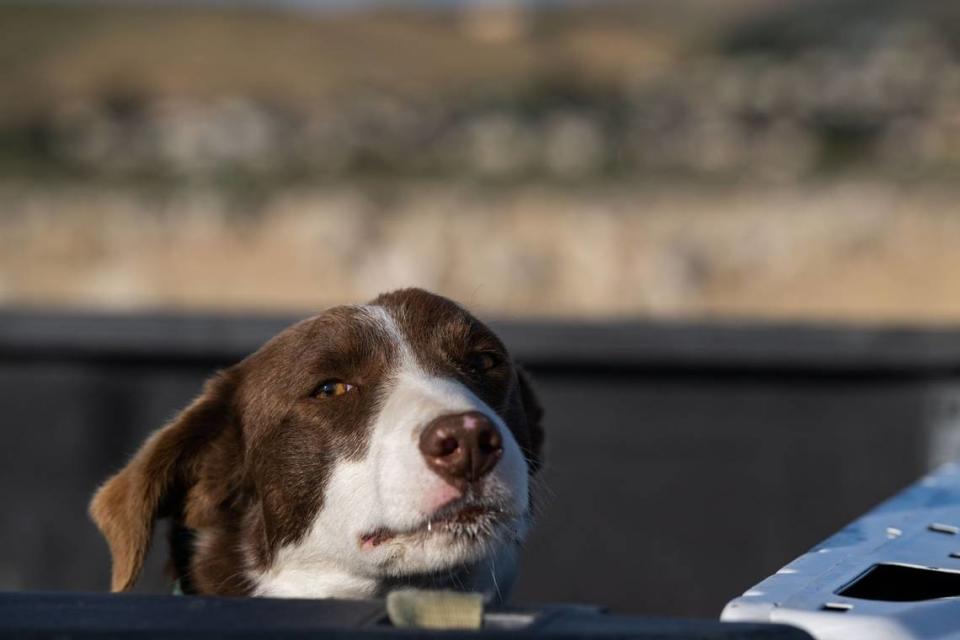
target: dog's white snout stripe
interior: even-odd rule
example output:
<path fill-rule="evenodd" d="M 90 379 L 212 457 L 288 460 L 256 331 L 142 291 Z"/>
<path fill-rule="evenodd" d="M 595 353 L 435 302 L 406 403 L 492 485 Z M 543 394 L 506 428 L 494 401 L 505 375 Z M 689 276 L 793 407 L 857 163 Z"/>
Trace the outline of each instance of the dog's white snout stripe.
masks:
<path fill-rule="evenodd" d="M 523 536 L 529 504 L 528 469 L 519 445 L 502 418 L 461 381 L 429 372 L 420 362 L 391 312 L 380 306 L 363 307 L 370 320 L 380 326 L 397 354 L 370 427 L 369 446 L 363 459 L 337 461 L 325 486 L 324 504 L 303 540 L 283 548 L 269 571 L 257 577 L 259 594 L 325 597 L 346 592 L 360 597 L 372 597 L 385 577 L 432 574 L 490 559 L 503 566 L 514 552 L 516 539 Z M 470 489 L 469 499 L 478 499 L 515 519 L 508 526 L 515 529 L 508 542 L 501 531 L 487 532 L 494 537 L 452 540 L 436 533 L 430 519 L 443 505 L 464 497 L 462 490 L 455 488 L 430 468 L 420 448 L 420 438 L 429 425 L 440 417 L 473 412 L 481 413 L 495 426 L 502 440 L 502 454 L 480 483 Z M 395 542 L 363 546 L 363 535 L 379 531 L 408 532 L 424 530 L 435 533 L 406 543 L 399 534 Z M 476 416 L 464 416 L 464 429 L 477 429 L 482 421 Z M 483 578 L 498 572 L 482 564 L 477 575 Z"/>

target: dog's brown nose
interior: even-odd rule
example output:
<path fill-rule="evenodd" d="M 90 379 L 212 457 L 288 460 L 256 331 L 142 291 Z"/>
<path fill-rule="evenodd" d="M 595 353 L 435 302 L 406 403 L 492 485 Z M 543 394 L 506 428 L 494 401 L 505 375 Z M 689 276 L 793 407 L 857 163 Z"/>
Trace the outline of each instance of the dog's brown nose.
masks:
<path fill-rule="evenodd" d="M 449 483 L 462 490 L 467 483 L 476 481 L 492 470 L 503 453 L 503 442 L 501 434 L 494 423 L 480 412 L 471 412 L 442 416 L 427 425 L 420 437 L 419 447 L 429 467 Z"/>

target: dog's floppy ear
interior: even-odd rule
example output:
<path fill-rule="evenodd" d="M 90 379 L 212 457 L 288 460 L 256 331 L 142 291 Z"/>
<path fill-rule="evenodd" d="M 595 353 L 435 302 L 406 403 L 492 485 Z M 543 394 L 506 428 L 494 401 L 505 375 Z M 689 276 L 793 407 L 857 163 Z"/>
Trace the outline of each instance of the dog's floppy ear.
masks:
<path fill-rule="evenodd" d="M 521 401 L 529 434 L 529 442 L 526 448 L 526 452 L 532 473 L 540 469 L 544 434 L 542 423 L 544 412 L 526 371 L 517 366 L 517 374 Z"/>
<path fill-rule="evenodd" d="M 131 589 L 139 574 L 152 536 L 155 519 L 175 513 L 184 494 L 195 482 L 204 450 L 232 420 L 230 408 L 234 385 L 232 378 L 226 374 L 219 374 L 207 382 L 203 393 L 171 422 L 153 434 L 121 471 L 109 479 L 95 494 L 90 505 L 90 515 L 108 542 L 112 558 L 111 590 L 115 592 Z"/>

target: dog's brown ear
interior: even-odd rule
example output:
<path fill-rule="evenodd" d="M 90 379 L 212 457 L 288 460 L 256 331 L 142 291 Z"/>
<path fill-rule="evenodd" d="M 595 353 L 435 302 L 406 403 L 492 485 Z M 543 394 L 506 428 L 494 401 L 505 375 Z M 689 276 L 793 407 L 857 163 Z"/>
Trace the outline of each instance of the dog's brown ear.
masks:
<path fill-rule="evenodd" d="M 529 435 L 529 442 L 526 448 L 526 452 L 532 473 L 540 469 L 544 434 L 542 423 L 544 412 L 528 375 L 526 371 L 518 366 L 517 372 L 521 402 L 523 409 Z"/>
<path fill-rule="evenodd" d="M 203 451 L 231 420 L 230 407 L 234 384 L 228 374 L 220 374 L 207 382 L 203 393 L 175 419 L 152 435 L 122 470 L 107 481 L 95 494 L 90 505 L 90 515 L 108 542 L 112 558 L 111 591 L 125 591 L 132 587 L 138 577 L 152 536 L 155 520 L 170 514 L 180 507 L 178 502 L 196 479 Z"/>

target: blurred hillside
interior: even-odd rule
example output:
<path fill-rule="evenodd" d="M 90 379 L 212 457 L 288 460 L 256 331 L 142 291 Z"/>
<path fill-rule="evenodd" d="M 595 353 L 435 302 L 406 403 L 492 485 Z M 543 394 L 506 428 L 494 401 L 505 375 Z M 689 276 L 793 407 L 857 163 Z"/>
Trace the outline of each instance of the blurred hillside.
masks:
<path fill-rule="evenodd" d="M 255 179 L 323 178 L 372 175 L 528 174 L 561 171 L 599 173 L 636 160 L 621 142 L 622 132 L 645 118 L 635 109 L 646 100 L 635 93 L 668 68 L 701 33 L 666 2 L 641 12 L 625 6 L 560 10 L 483 9 L 429 12 L 410 10 L 308 14 L 276 11 L 168 8 L 6 8 L 0 21 L 0 60 L 8 80 L 0 90 L 0 120 L 16 168 L 130 177 L 243 175 Z"/>
<path fill-rule="evenodd" d="M 960 5 L 946 2 L 778 0 L 650 0 L 645 2 L 473 6 L 317 12 L 157 6 L 0 4 L 0 302 L 14 304 L 311 308 L 370 296 L 393 285 L 416 284 L 442 290 L 489 313 L 551 315 L 733 315 L 950 321 L 960 318 L 960 259 L 953 256 L 960 233 L 955 175 L 960 165 Z"/>

